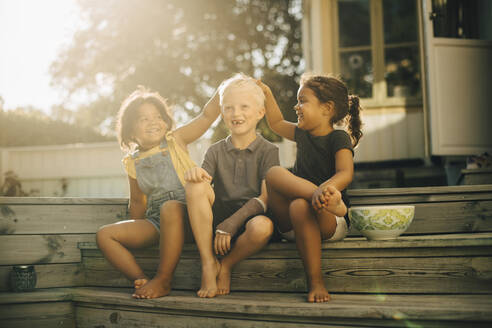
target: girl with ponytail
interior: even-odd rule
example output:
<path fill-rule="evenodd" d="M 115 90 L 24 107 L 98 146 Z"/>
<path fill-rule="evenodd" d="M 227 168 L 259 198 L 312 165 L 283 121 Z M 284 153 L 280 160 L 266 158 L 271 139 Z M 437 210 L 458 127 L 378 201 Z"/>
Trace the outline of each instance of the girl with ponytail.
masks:
<path fill-rule="evenodd" d="M 346 85 L 335 77 L 319 76 L 303 76 L 297 94 L 298 103 L 294 108 L 298 117 L 298 123 L 287 122 L 284 118 L 269 87 L 258 80 L 266 96 L 265 104 L 267 121 L 274 132 L 297 143 L 296 163 L 291 171 L 278 166 L 270 168 L 266 175 L 266 183 L 268 194 L 268 207 L 277 221 L 277 227 L 284 238 L 291 241 L 295 241 L 299 252 L 303 260 L 309 290 L 307 298 L 309 302 L 325 302 L 331 299 L 325 287 L 321 270 L 321 241 L 338 241 L 344 239 L 348 232 L 350 222 L 347 213 L 349 202 L 345 190 L 352 180 L 354 171 L 353 158 L 353 149 L 362 137 L 359 98 L 348 94 Z M 346 123 L 348 132 L 334 127 L 341 123 Z"/>

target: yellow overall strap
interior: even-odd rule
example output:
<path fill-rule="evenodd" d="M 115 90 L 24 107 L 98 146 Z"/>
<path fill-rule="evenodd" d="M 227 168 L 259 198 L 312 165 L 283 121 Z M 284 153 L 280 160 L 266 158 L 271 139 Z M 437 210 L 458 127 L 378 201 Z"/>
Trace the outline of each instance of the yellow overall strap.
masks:
<path fill-rule="evenodd" d="M 192 160 L 187 152 L 178 145 L 172 132 L 168 132 L 166 135 L 166 139 L 168 146 L 169 154 L 170 152 L 172 162 L 174 166 L 176 172 L 183 186 L 185 186 L 184 173 L 190 169 L 197 166 Z"/>

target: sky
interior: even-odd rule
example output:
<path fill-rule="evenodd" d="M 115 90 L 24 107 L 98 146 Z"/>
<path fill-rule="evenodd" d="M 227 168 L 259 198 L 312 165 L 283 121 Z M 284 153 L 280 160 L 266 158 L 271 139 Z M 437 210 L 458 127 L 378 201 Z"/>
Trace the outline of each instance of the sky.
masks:
<path fill-rule="evenodd" d="M 81 21 L 76 0 L 0 0 L 0 95 L 4 101 L 4 109 L 13 109 L 19 106 L 31 106 L 40 109 L 49 114 L 52 105 L 61 103 L 60 92 L 50 86 L 49 68 L 62 46 L 70 43 L 75 32 Z"/>

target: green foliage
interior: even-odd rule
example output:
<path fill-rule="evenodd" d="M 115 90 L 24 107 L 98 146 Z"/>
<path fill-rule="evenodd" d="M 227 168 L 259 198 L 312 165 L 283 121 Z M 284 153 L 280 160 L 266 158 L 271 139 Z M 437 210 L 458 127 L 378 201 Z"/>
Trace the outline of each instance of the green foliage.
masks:
<path fill-rule="evenodd" d="M 95 142 L 116 140 L 113 138 L 103 136 L 92 128 L 82 127 L 57 120 L 53 120 L 41 111 L 33 110 L 25 110 L 19 109 L 8 111 L 3 111 L 0 107 L 0 147 L 9 147 L 28 146 L 43 145 L 66 144 L 84 142 Z"/>
<path fill-rule="evenodd" d="M 79 4 L 88 26 L 76 33 L 74 41 L 63 51 L 51 67 L 52 83 L 68 91 L 67 101 L 80 94 L 94 95 L 94 101 L 78 110 L 74 119 L 81 124 L 100 127 L 111 125 L 107 118 L 113 119 L 123 99 L 140 84 L 152 88 L 175 104 L 175 113 L 185 117 L 195 116 L 221 81 L 239 71 L 263 79 L 273 90 L 288 119 L 294 119 L 292 108 L 295 103 L 298 77 L 303 69 L 301 45 L 300 0 L 199 0 L 109 0 L 105 1 L 81 0 Z M 266 124 L 261 124 L 261 128 L 271 140 L 277 137 L 265 130 Z M 220 125 L 215 135 L 219 137 L 225 132 Z"/>

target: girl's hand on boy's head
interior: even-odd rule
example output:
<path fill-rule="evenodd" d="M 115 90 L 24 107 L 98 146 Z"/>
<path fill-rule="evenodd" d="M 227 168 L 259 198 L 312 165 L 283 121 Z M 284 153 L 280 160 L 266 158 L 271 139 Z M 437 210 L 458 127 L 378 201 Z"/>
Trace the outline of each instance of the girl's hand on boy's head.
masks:
<path fill-rule="evenodd" d="M 256 84 L 261 88 L 265 95 L 267 95 L 271 93 L 271 91 L 269 87 L 260 80 L 262 79 L 258 79 L 257 81 L 256 79 Z"/>
<path fill-rule="evenodd" d="M 200 167 L 195 167 L 185 172 L 184 177 L 185 181 L 188 182 L 211 182 L 213 178 L 209 175 L 207 171 Z"/>

